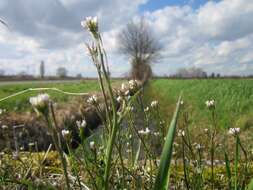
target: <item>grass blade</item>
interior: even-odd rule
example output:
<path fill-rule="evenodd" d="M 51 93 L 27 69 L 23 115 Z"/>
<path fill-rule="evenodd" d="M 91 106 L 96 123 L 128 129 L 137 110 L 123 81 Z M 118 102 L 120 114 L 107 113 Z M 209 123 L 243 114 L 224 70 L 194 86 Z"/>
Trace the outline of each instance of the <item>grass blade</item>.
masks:
<path fill-rule="evenodd" d="M 170 124 L 166 138 L 162 153 L 159 167 L 157 176 L 156 177 L 154 189 L 157 190 L 164 190 L 168 189 L 169 183 L 169 174 L 170 164 L 172 156 L 172 151 L 174 138 L 175 136 L 176 128 L 179 112 L 180 104 L 181 100 L 181 96 L 180 96 L 177 103 L 176 109 L 174 113 L 173 118 Z"/>
<path fill-rule="evenodd" d="M 228 179 L 228 189 L 232 189 L 232 187 L 231 183 L 232 179 L 230 165 L 228 156 L 226 150 L 225 153 L 225 158 L 226 168 L 226 172 Z"/>
<path fill-rule="evenodd" d="M 141 140 L 139 140 L 138 144 L 138 148 L 136 153 L 133 166 L 135 166 L 133 167 L 137 166 L 138 161 L 141 147 Z"/>

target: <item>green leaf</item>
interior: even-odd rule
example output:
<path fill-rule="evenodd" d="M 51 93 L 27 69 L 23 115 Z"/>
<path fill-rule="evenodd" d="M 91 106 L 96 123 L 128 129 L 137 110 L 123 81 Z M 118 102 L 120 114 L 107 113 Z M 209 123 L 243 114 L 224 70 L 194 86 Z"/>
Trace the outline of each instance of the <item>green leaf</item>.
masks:
<path fill-rule="evenodd" d="M 248 186 L 247 190 L 253 190 L 253 178 Z"/>
<path fill-rule="evenodd" d="M 173 143 L 176 132 L 177 120 L 178 120 L 180 105 L 181 100 L 181 96 L 180 96 L 177 103 L 176 109 L 174 113 L 173 118 L 170 124 L 163 149 L 159 166 L 158 173 L 156 177 L 154 189 L 157 190 L 167 190 L 169 186 L 169 174 L 170 164 L 172 156 L 173 147 Z"/>

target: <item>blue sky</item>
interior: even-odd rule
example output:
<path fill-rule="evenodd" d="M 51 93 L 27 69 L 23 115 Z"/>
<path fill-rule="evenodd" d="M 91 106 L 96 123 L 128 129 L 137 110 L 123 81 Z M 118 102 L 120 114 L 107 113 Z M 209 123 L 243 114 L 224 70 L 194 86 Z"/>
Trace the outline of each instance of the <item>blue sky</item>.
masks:
<path fill-rule="evenodd" d="M 0 69 L 5 70 L 5 74 L 16 74 L 22 72 L 38 75 L 41 60 L 45 61 L 47 75 L 53 75 L 58 67 L 66 67 L 70 75 L 75 75 L 80 73 L 84 76 L 96 76 L 96 71 L 85 51 L 84 43 L 89 41 L 88 34 L 80 25 L 81 20 L 88 16 L 98 16 L 100 26 L 105 46 L 109 56 L 109 63 L 113 76 L 123 76 L 129 71 L 130 67 L 128 58 L 120 54 L 118 50 L 119 45 L 117 37 L 126 24 L 143 16 L 154 30 L 155 34 L 164 48 L 161 53 L 164 57 L 152 67 L 156 75 L 169 75 L 175 73 L 179 68 L 200 67 L 208 73 L 215 72 L 224 75 L 246 75 L 253 74 L 253 2 L 249 0 L 222 0 L 218 1 L 196 0 L 88 0 L 45 0 L 41 1 L 27 0 L 0 0 L 0 17 L 8 23 L 10 30 L 0 24 Z"/>
<path fill-rule="evenodd" d="M 147 2 L 147 3 L 140 6 L 140 11 L 143 12 L 148 11 L 152 11 L 163 8 L 163 7 L 168 6 L 181 6 L 188 5 L 195 9 L 202 5 L 203 5 L 209 0 L 151 0 Z"/>

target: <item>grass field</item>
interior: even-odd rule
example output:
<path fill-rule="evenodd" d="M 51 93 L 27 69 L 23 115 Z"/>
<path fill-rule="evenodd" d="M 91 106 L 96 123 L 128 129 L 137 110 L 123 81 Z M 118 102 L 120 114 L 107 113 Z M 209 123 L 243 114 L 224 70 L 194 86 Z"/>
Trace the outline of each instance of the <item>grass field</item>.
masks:
<path fill-rule="evenodd" d="M 221 128 L 228 127 L 249 127 L 253 125 L 253 79 L 231 79 L 199 80 L 175 80 L 159 79 L 157 80 L 153 80 L 151 84 L 152 87 L 148 93 L 150 93 L 149 99 L 155 97 L 159 99 L 161 105 L 162 113 L 169 114 L 173 112 L 174 106 L 180 93 L 183 92 L 183 99 L 185 103 L 188 110 L 190 111 L 193 125 L 201 122 L 205 123 L 206 120 L 208 120 L 207 115 L 208 117 L 206 106 L 205 104 L 206 100 L 213 99 L 216 101 L 216 109 L 219 119 L 219 124 Z"/>
<path fill-rule="evenodd" d="M 55 87 L 61 90 L 71 92 L 80 93 L 87 92 L 91 92 L 99 90 L 99 86 L 97 81 L 95 80 L 85 80 L 87 81 L 74 82 L 76 81 L 71 82 L 71 81 L 59 83 L 60 82 L 26 82 L 22 84 L 21 82 L 10 84 L 4 84 L 0 86 L 0 99 L 20 91 L 25 90 L 29 88 L 50 88 Z M 2 102 L 0 102 L 0 108 L 9 110 L 10 111 L 14 110 L 19 111 L 23 111 L 30 107 L 29 102 L 29 97 L 36 95 L 39 92 L 30 92 L 11 98 L 9 100 Z M 68 101 L 71 96 L 66 95 L 51 91 L 46 92 L 49 93 L 52 98 L 58 102 L 63 102 Z"/>
<path fill-rule="evenodd" d="M 147 96 L 149 100 L 158 99 L 158 100 L 162 106 L 161 109 L 165 117 L 173 112 L 174 106 L 181 91 L 183 92 L 183 98 L 188 110 L 190 111 L 192 120 L 192 125 L 203 123 L 208 120 L 205 105 L 205 101 L 209 99 L 214 99 L 217 104 L 217 111 L 219 119 L 219 124 L 221 128 L 234 127 L 232 126 L 245 127 L 250 127 L 253 123 L 253 79 L 227 79 L 205 80 L 178 80 L 158 79 L 151 82 L 147 91 Z M 68 82 L 56 83 L 52 82 L 48 83 L 23 83 L 0 85 L 0 98 L 2 98 L 9 95 L 28 88 L 45 87 L 56 87 L 62 90 L 72 92 L 90 92 L 99 90 L 98 82 L 93 80 L 85 80 L 87 81 L 75 82 Z M 38 93 L 39 92 L 30 92 L 0 103 L 0 107 L 11 111 L 12 110 L 23 111 L 29 107 L 29 97 Z M 71 96 L 60 94 L 56 92 L 49 92 L 53 99 L 59 102 L 66 102 Z"/>

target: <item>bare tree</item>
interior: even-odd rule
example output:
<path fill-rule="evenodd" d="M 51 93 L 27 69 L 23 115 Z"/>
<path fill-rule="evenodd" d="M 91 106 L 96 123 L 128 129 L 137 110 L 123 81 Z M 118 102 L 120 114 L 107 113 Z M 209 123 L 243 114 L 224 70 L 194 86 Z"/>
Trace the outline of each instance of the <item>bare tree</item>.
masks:
<path fill-rule="evenodd" d="M 43 59 L 40 64 L 40 76 L 43 80 L 45 73 L 45 65 Z"/>
<path fill-rule="evenodd" d="M 154 36 L 150 28 L 143 18 L 139 22 L 132 22 L 127 25 L 122 31 L 118 37 L 120 46 L 120 51 L 128 57 L 129 57 L 132 66 L 131 73 L 132 78 L 140 80 L 144 82 L 148 80 L 152 75 L 151 64 L 157 61 L 159 57 L 159 54 L 161 47 L 158 41 Z"/>

